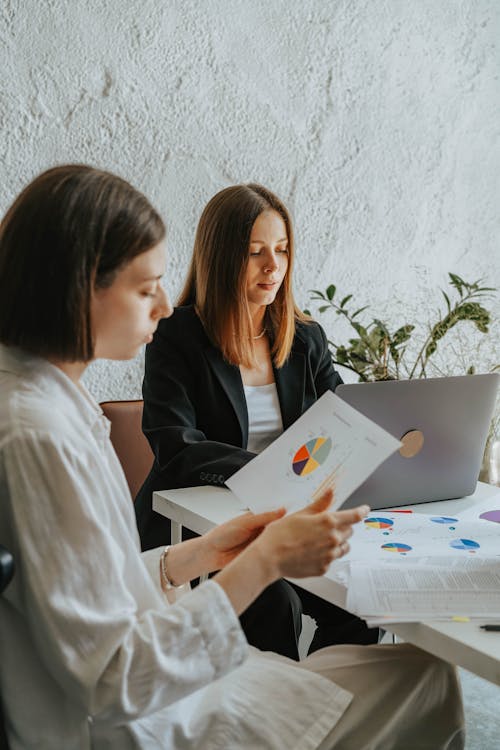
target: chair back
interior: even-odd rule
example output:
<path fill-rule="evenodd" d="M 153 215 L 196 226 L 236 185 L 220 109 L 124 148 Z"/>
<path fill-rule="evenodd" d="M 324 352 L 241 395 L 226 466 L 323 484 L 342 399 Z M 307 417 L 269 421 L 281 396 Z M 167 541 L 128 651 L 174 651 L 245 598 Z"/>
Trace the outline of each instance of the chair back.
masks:
<path fill-rule="evenodd" d="M 154 456 L 149 444 L 142 431 L 142 423 L 143 403 L 141 399 L 131 401 L 114 401 L 102 402 L 100 405 L 105 415 L 111 421 L 111 429 L 110 438 L 123 469 L 133 500 L 134 499 L 147 476 L 152 466 Z"/>
<path fill-rule="evenodd" d="M 12 578 L 14 571 L 14 562 L 12 554 L 0 544 L 0 595 L 2 594 Z M 8 743 L 6 733 L 5 722 L 2 709 L 2 704 L 0 698 L 0 750 L 8 750 Z"/>

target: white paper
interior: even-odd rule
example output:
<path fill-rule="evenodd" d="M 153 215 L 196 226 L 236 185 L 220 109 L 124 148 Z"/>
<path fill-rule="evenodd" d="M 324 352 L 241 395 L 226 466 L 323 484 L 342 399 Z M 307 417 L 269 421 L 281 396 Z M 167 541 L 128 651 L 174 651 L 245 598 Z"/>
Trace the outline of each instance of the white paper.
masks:
<path fill-rule="evenodd" d="M 402 445 L 399 441 L 338 397 L 328 391 L 275 441 L 253 460 L 234 474 L 226 483 L 243 504 L 255 512 L 259 512 L 283 506 L 290 510 L 302 507 L 315 500 L 328 487 L 334 488 L 335 494 L 333 508 L 338 508 L 349 496 L 384 460 Z"/>
<path fill-rule="evenodd" d="M 496 526 L 498 535 L 500 540 L 500 489 L 491 485 L 490 491 L 484 490 L 483 493 L 485 497 L 473 505 L 465 511 L 461 511 L 458 515 L 461 521 L 481 521 L 483 525 L 492 527 Z"/>
<path fill-rule="evenodd" d="M 372 512 L 361 522 L 353 527 L 353 535 L 350 540 L 350 552 L 342 559 L 349 561 L 379 562 L 389 558 L 396 558 L 403 563 L 422 556 L 436 559 L 444 557 L 450 559 L 457 558 L 463 561 L 474 559 L 492 559 L 500 561 L 500 524 L 467 518 L 463 514 L 444 516 L 436 514 L 413 513 L 409 514 L 378 510 Z"/>
<path fill-rule="evenodd" d="M 361 616 L 378 617 L 387 617 L 394 621 L 411 619 L 419 620 L 447 616 L 477 616 L 500 617 L 500 565 L 492 566 L 478 570 L 449 570 L 445 568 L 435 568 L 371 566 L 363 563 L 353 563 L 351 566 L 349 588 L 347 598 L 347 609 Z"/>
<path fill-rule="evenodd" d="M 351 550 L 342 560 L 334 562 L 326 576 L 342 583 L 348 589 L 346 608 L 362 617 L 371 626 L 393 622 L 411 622 L 429 619 L 449 619 L 455 616 L 498 620 L 500 611 L 500 526 L 494 513 L 493 520 L 480 519 L 486 508 L 495 510 L 490 497 L 486 496 L 477 506 L 462 513 L 451 515 L 374 511 L 354 527 L 350 542 Z"/>

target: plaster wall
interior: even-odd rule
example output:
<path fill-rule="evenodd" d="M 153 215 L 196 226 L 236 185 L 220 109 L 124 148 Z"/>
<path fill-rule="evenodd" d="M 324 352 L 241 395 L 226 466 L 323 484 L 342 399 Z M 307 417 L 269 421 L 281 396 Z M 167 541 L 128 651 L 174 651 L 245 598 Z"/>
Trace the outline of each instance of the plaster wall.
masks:
<path fill-rule="evenodd" d="M 445 287 L 449 270 L 471 281 L 483 276 L 490 286 L 500 287 L 500 50 L 500 4 L 495 0 L 200 0 L 43 0 L 2 0 L 0 7 L 0 210 L 2 214 L 21 187 L 42 169 L 66 161 L 87 162 L 116 171 L 144 191 L 165 216 L 169 229 L 167 287 L 174 299 L 180 288 L 190 254 L 196 221 L 206 201 L 223 186 L 243 181 L 260 181 L 275 190 L 291 208 L 296 222 L 298 251 L 295 284 L 299 304 L 310 307 L 308 290 L 334 284 L 394 327 L 406 322 L 427 323 L 442 304 L 438 287 Z M 462 372 L 473 361 L 484 371 L 500 360 L 500 297 L 489 305 L 494 318 L 490 336 L 480 342 L 469 323 L 443 347 L 439 362 L 443 372 Z M 87 384 L 98 399 L 139 397 L 143 362 L 142 353 L 132 363 L 97 363 L 86 373 Z M 319 316 L 330 337 L 347 336 L 332 314 Z"/>

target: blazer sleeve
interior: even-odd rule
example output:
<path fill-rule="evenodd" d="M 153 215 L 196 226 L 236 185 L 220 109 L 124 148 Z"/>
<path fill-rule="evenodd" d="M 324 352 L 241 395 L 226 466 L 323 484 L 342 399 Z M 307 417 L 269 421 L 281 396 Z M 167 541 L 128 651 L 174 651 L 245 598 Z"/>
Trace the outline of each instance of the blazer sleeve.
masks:
<path fill-rule="evenodd" d="M 339 374 L 335 369 L 333 365 L 331 353 L 328 346 L 328 341 L 325 333 L 322 327 L 317 322 L 315 326 L 319 336 L 319 345 L 317 359 L 317 367 L 314 378 L 317 396 L 318 398 L 328 390 L 335 391 L 338 385 L 342 384 L 343 380 Z"/>
<path fill-rule="evenodd" d="M 207 435 L 197 427 L 196 413 L 198 400 L 208 395 L 198 392 L 194 370 L 201 355 L 199 351 L 187 351 L 185 342 L 179 342 L 179 332 L 167 326 L 160 326 L 156 333 L 153 341 L 146 349 L 145 374 L 143 385 L 144 408 L 143 419 L 143 430 L 152 448 L 155 458 L 156 482 L 164 480 L 164 488 L 201 485 L 205 484 L 220 485 L 240 468 L 253 458 L 255 454 L 234 445 L 209 439 Z M 195 341 L 193 347 L 199 346 Z"/>

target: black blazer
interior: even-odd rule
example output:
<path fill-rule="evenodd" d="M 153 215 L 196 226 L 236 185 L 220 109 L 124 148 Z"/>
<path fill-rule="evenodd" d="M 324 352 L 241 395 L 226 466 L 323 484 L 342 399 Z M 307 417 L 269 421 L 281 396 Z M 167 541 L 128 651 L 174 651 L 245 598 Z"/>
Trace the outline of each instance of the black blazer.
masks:
<path fill-rule="evenodd" d="M 220 485 L 256 455 L 246 450 L 248 439 L 248 412 L 239 367 L 227 363 L 220 352 L 209 340 L 201 323 L 192 306 L 176 308 L 172 316 L 161 321 L 151 344 L 147 345 L 143 388 L 144 406 L 143 429 L 155 455 L 153 467 L 137 497 L 135 507 L 143 550 L 168 543 L 170 538 L 170 522 L 152 510 L 152 491 L 207 484 Z M 324 331 L 317 323 L 298 323 L 290 356 L 284 366 L 274 371 L 284 430 L 288 427 L 328 389 L 333 391 L 342 380 L 333 366 Z"/>

